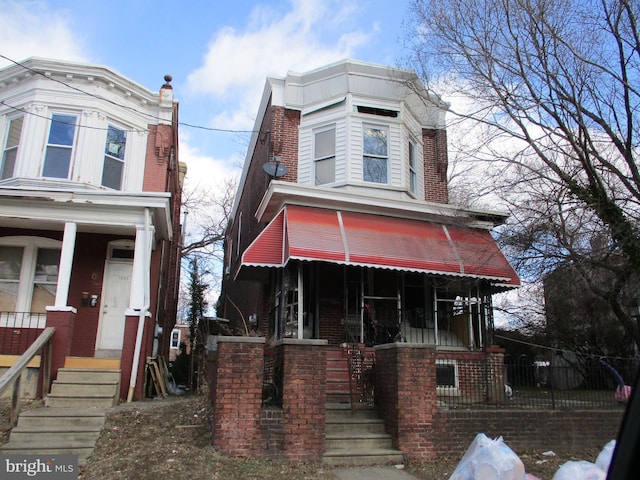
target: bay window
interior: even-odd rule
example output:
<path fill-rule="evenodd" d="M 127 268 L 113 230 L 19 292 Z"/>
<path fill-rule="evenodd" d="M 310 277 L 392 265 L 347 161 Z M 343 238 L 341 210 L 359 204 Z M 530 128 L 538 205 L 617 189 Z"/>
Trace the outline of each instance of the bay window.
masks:
<path fill-rule="evenodd" d="M 9 121 L 9 127 L 2 159 L 2 163 L 0 166 L 0 181 L 14 176 L 15 165 L 24 117 L 20 116 Z"/>
<path fill-rule="evenodd" d="M 75 136 L 77 117 L 73 115 L 59 114 L 53 114 L 50 126 L 49 134 L 47 142 L 42 177 L 62 178 L 65 179 L 69 178 Z"/>
<path fill-rule="evenodd" d="M 105 143 L 103 169 L 101 184 L 106 187 L 116 190 L 121 190 L 123 177 L 126 141 L 126 131 L 117 128 L 109 124 Z"/>
<path fill-rule="evenodd" d="M 387 129 L 383 127 L 364 126 L 363 132 L 363 180 L 366 182 L 380 183 L 384 184 L 388 183 L 388 143 L 387 139 L 388 135 Z"/>
<path fill-rule="evenodd" d="M 315 177 L 315 185 L 321 185 L 335 182 L 335 127 L 323 130 L 317 131 L 314 136 L 314 155 Z"/>

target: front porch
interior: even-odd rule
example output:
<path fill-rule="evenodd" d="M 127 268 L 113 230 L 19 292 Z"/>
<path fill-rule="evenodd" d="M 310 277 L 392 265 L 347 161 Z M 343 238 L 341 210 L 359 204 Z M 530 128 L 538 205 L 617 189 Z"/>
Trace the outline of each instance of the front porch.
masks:
<path fill-rule="evenodd" d="M 93 351 L 94 355 L 77 354 L 79 348 L 74 346 L 74 339 L 83 334 L 83 319 L 73 307 L 58 308 L 47 307 L 47 313 L 23 312 L 0 312 L 0 374 L 9 369 L 25 353 L 46 327 L 55 327 L 55 332 L 51 340 L 50 372 L 42 374 L 41 355 L 36 355 L 26 368 L 18 393 L 21 398 L 45 398 L 58 376 L 58 372 L 63 368 L 118 372 L 118 392 L 116 398 L 125 401 L 131 395 L 137 399 L 142 398 L 145 380 L 145 358 L 136 359 L 136 343 L 141 342 L 142 351 L 151 351 L 155 328 L 150 317 L 146 316 L 142 323 L 139 315 L 127 315 L 124 320 L 122 347 L 117 356 L 101 356 L 99 351 Z M 138 340 L 139 325 L 143 326 Z"/>
<path fill-rule="evenodd" d="M 390 446 L 406 458 L 433 458 L 437 415 L 442 403 L 438 386 L 438 353 L 434 347 L 425 344 L 391 343 L 374 347 L 331 347 L 326 340 L 283 339 L 268 345 L 263 337 L 216 337 L 215 348 L 209 352 L 208 373 L 211 399 L 214 413 L 213 432 L 213 445 L 220 453 L 233 456 L 263 457 L 293 461 L 325 461 L 325 454 L 333 448 L 330 425 L 337 405 L 355 412 L 363 409 L 374 412 L 382 421 L 391 442 Z M 348 349 L 358 355 L 365 350 L 376 358 L 364 368 L 370 371 L 347 372 L 348 380 L 353 386 L 353 376 L 372 379 L 374 384 L 356 394 L 350 389 L 348 395 L 336 397 L 337 389 L 345 393 L 344 386 L 337 388 L 336 375 L 344 378 L 344 370 L 337 367 L 335 353 L 341 352 L 343 364 L 348 364 Z M 496 366 L 490 375 L 493 393 L 487 401 L 503 401 L 502 350 L 466 353 L 482 357 L 486 366 Z M 487 391 L 483 375 L 465 369 L 469 376 L 462 383 Z"/>

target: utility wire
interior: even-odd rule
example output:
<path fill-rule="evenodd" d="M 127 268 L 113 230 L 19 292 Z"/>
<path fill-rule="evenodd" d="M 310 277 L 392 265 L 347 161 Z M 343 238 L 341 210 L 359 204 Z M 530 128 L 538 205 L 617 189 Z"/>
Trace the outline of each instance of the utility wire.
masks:
<path fill-rule="evenodd" d="M 151 118 L 157 121 L 159 117 L 147 113 L 130 106 L 121 104 L 113 100 L 108 99 L 96 94 L 91 93 L 69 84 L 30 67 L 22 63 L 12 59 L 0 53 L 0 58 L 4 59 L 34 74 L 42 76 L 42 77 L 60 84 L 70 89 L 80 93 L 131 111 L 140 115 Z M 225 133 L 258 133 L 254 130 L 244 130 L 224 129 L 192 124 L 184 122 L 177 122 L 177 125 L 181 126 L 209 131 Z M 34 113 L 19 109 L 6 104 L 5 102 L 0 102 L 1 103 L 14 109 L 24 111 L 25 113 L 38 116 Z"/>
<path fill-rule="evenodd" d="M 495 334 L 495 338 L 499 338 L 505 340 L 530 346 L 542 349 L 549 350 L 556 352 L 568 353 L 573 354 L 578 356 L 598 358 L 620 359 L 625 360 L 638 360 L 635 358 L 630 358 L 591 354 L 575 352 L 567 349 L 555 348 L 526 341 Z"/>

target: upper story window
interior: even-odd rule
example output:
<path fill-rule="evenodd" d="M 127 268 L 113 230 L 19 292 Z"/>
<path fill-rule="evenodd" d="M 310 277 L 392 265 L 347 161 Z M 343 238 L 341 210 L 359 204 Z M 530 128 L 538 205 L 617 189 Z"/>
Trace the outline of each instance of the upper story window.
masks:
<path fill-rule="evenodd" d="M 364 126 L 363 133 L 363 180 L 366 182 L 383 183 L 384 184 L 388 183 L 388 131 L 385 127 L 368 126 Z"/>
<path fill-rule="evenodd" d="M 123 177 L 126 140 L 126 131 L 117 128 L 109 124 L 105 145 L 104 154 L 103 170 L 101 183 L 103 186 L 117 190 L 121 190 Z"/>
<path fill-rule="evenodd" d="M 321 185 L 335 182 L 335 150 L 335 132 L 336 134 L 335 126 L 331 128 L 315 132 L 314 139 L 314 157 L 315 185 Z"/>
<path fill-rule="evenodd" d="M 409 167 L 409 188 L 411 193 L 415 195 L 417 192 L 417 178 L 416 153 L 416 149 L 415 145 L 413 141 L 409 141 L 408 145 Z"/>
<path fill-rule="evenodd" d="M 46 150 L 42 176 L 46 177 L 61 178 L 69 178 L 70 169 L 74 143 L 77 117 L 73 115 L 59 114 L 53 114 L 50 127 Z"/>
<path fill-rule="evenodd" d="M 0 180 L 10 178 L 14 176 L 15 165 L 24 117 L 20 116 L 9 121 L 8 133 L 5 145 L 0 172 Z"/>

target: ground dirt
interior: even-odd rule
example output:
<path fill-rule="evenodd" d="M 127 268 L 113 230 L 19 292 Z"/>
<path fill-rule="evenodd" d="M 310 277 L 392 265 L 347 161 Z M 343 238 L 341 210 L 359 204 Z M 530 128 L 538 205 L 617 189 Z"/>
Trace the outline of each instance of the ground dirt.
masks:
<path fill-rule="evenodd" d="M 321 465 L 305 464 L 293 464 L 282 462 L 224 457 L 216 453 L 211 444 L 209 408 L 203 396 L 189 396 L 145 401 L 122 405 L 110 412 L 94 452 L 87 464 L 79 473 L 82 480 L 144 480 L 148 479 L 229 480 L 337 480 L 329 468 Z M 595 461 L 599 450 L 572 452 L 555 452 L 555 456 L 543 455 L 543 452 L 517 452 L 525 465 L 526 471 L 544 480 L 551 480 L 560 465 L 569 460 L 584 460 Z M 409 464 L 404 466 L 405 470 L 421 480 L 447 480 L 459 462 L 459 458 L 440 458 L 435 461 Z M 3 408 L 0 424 L 0 444 L 7 440 L 6 410 Z"/>

